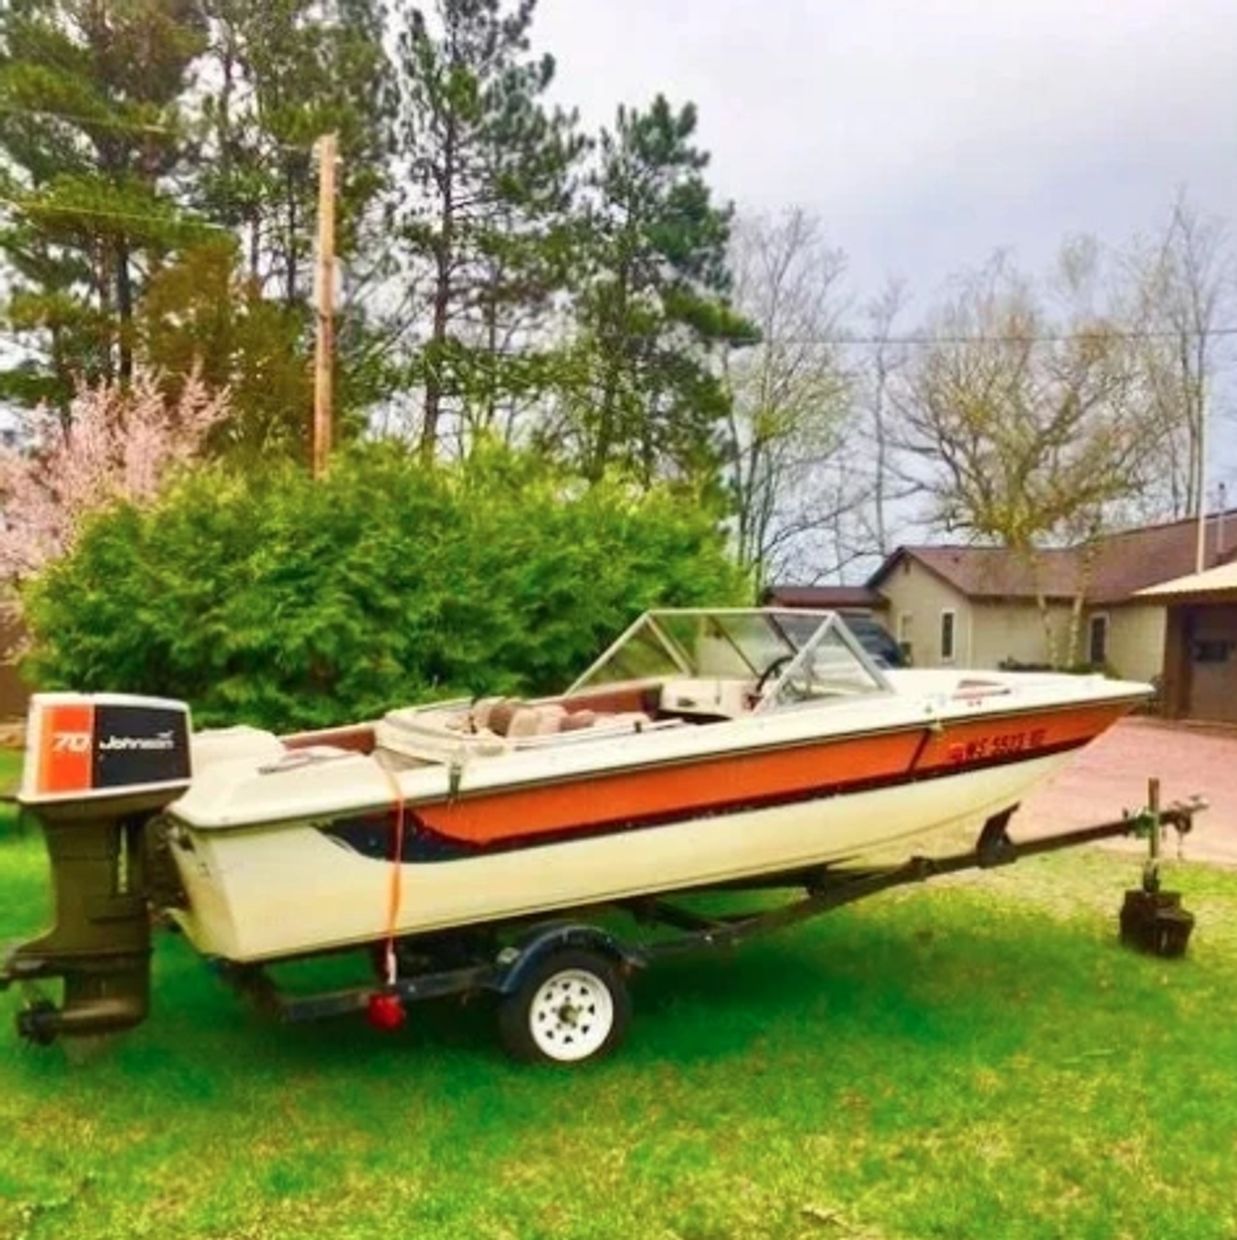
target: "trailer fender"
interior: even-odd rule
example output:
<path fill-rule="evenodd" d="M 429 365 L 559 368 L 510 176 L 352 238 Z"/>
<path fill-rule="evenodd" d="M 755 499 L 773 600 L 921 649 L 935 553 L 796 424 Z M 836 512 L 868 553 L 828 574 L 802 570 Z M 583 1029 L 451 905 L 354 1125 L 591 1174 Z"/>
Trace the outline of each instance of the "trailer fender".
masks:
<path fill-rule="evenodd" d="M 534 927 L 524 939 L 500 952 L 497 961 L 499 972 L 495 989 L 504 996 L 514 993 L 532 969 L 548 955 L 567 949 L 591 950 L 607 956 L 626 971 L 645 967 L 649 961 L 642 952 L 599 927 L 583 923 L 560 922 Z"/>

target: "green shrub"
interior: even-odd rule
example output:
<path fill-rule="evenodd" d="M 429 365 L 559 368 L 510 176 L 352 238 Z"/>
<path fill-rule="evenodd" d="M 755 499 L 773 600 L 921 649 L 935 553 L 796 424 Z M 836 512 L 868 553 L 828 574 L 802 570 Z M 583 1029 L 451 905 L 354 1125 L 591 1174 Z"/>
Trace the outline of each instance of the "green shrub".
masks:
<path fill-rule="evenodd" d="M 747 584 L 727 556 L 712 516 L 662 490 L 641 496 L 615 483 L 586 488 L 555 476 L 530 459 L 493 449 L 458 469 L 424 468 L 388 446 L 369 446 L 339 460 L 326 481 L 316 484 L 289 468 L 242 480 L 211 468 L 184 480 L 151 509 L 118 506 L 94 519 L 71 553 L 31 584 L 24 603 L 33 643 L 25 674 L 37 687 L 160 693 L 190 700 L 199 723 L 247 722 L 282 728 L 328 724 L 424 698 L 487 693 L 540 693 L 562 689 L 640 611 L 652 605 L 730 604 L 747 597 Z"/>

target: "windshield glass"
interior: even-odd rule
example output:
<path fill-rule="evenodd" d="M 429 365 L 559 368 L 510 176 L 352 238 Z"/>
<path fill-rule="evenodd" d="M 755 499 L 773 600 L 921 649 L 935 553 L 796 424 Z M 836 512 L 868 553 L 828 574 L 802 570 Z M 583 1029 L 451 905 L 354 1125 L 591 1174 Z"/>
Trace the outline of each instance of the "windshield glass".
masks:
<path fill-rule="evenodd" d="M 692 676 L 746 679 L 760 676 L 768 665 L 784 656 L 796 654 L 799 648 L 759 613 L 660 613 L 655 616 L 655 624 L 674 642 Z"/>
<path fill-rule="evenodd" d="M 570 692 L 622 683 L 704 678 L 749 683 L 751 709 L 761 711 L 888 690 L 875 662 L 833 612 L 819 611 L 732 610 L 728 611 L 650 611 L 634 623 L 571 687 Z"/>
<path fill-rule="evenodd" d="M 845 699 L 882 691 L 887 687 L 852 635 L 835 619 L 821 628 L 796 659 L 789 665 L 765 700 L 765 708 L 788 706 L 831 699 Z"/>
<path fill-rule="evenodd" d="M 572 687 L 577 688 L 684 675 L 688 674 L 688 668 L 683 658 L 653 620 L 651 615 L 645 615 Z"/>
<path fill-rule="evenodd" d="M 573 686 L 573 691 L 624 682 L 688 677 L 765 682 L 770 686 L 824 635 L 832 617 L 827 613 L 764 610 L 668 611 L 649 612 L 633 625 Z M 841 664 L 848 648 L 832 655 L 833 643 L 813 663 L 810 676 L 822 674 L 829 658 L 839 665 L 830 675 L 831 683 L 840 683 L 846 677 Z M 864 671 L 861 660 L 850 653 L 856 683 Z"/>
<path fill-rule="evenodd" d="M 647 613 L 575 684 L 574 689 L 652 678 L 690 677 L 750 680 L 759 678 L 771 666 L 783 660 L 788 664 L 801 650 L 801 643 L 789 638 L 765 612 L 724 612 L 668 611 Z"/>

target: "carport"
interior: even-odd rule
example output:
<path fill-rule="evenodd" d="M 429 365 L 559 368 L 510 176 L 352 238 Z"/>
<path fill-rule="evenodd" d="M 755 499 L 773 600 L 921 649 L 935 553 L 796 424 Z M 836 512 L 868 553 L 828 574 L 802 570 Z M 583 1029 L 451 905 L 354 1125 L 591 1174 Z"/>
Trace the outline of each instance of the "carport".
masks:
<path fill-rule="evenodd" d="M 1167 611 L 1163 673 L 1164 714 L 1169 718 L 1237 723 L 1237 560 L 1205 571 L 1165 582 L 1139 591 L 1137 597 L 1166 605 Z"/>

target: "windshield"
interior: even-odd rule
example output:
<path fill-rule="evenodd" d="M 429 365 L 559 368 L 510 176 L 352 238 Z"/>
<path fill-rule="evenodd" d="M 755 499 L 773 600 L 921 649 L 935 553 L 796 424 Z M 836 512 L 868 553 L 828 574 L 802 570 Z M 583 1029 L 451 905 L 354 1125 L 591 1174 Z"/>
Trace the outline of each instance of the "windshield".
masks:
<path fill-rule="evenodd" d="M 786 669 L 766 699 L 766 705 L 787 706 L 826 699 L 853 698 L 886 688 L 883 680 L 864 656 L 860 645 L 839 620 L 834 619 L 821 628 L 800 654 Z"/>
<path fill-rule="evenodd" d="M 756 610 L 670 610 L 645 613 L 572 687 L 571 692 L 624 682 L 685 678 L 747 681 L 764 695 L 762 707 L 884 690 L 885 684 L 861 648 L 831 612 Z"/>

